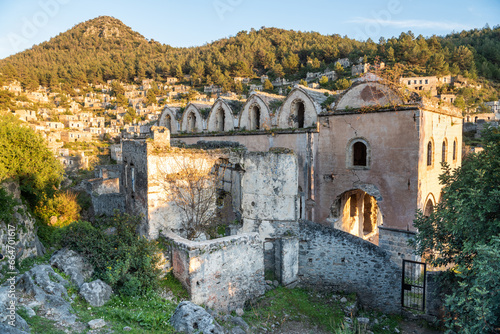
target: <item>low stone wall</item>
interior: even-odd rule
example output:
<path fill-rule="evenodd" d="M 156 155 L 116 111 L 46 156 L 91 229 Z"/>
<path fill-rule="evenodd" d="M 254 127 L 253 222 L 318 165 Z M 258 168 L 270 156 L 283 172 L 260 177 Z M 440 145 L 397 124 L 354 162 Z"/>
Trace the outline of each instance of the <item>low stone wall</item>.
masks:
<path fill-rule="evenodd" d="M 265 293 L 263 246 L 259 238 L 257 233 L 252 233 L 199 242 L 190 241 L 170 232 L 164 232 L 160 234 L 167 241 L 174 275 L 188 291 L 192 302 L 205 305 L 216 310 L 231 311 L 243 306 L 246 301 L 261 295 Z"/>
<path fill-rule="evenodd" d="M 299 267 L 299 278 L 302 285 L 322 289 L 342 290 L 348 292 L 356 292 L 363 305 L 389 313 L 400 313 L 401 283 L 401 271 L 396 264 L 392 262 L 388 253 L 371 243 L 348 233 L 315 223 L 303 220 L 300 224 Z"/>
<path fill-rule="evenodd" d="M 415 248 L 410 246 L 408 242 L 415 237 L 416 233 L 411 231 L 405 231 L 379 226 L 379 247 L 389 253 L 392 261 L 402 268 L 402 261 L 403 259 L 416 261 L 420 261 L 420 257 L 415 255 Z"/>

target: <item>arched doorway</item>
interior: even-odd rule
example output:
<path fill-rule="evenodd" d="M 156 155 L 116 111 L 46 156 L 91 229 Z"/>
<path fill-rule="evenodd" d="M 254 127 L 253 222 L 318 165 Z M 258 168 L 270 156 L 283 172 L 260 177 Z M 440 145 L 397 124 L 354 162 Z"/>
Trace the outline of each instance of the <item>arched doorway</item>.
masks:
<path fill-rule="evenodd" d="M 337 198 L 332 208 L 329 220 L 333 222 L 333 227 L 352 234 L 376 244 L 378 244 L 378 226 L 383 223 L 383 217 L 377 201 L 375 197 L 360 189 L 356 189 L 345 192 Z"/>
<path fill-rule="evenodd" d="M 249 130 L 259 130 L 260 128 L 260 107 L 256 105 L 255 105 L 250 109 Z"/>
<path fill-rule="evenodd" d="M 188 116 L 187 119 L 188 122 L 187 127 L 187 131 L 190 132 L 196 132 L 196 116 L 195 114 L 191 112 Z"/>

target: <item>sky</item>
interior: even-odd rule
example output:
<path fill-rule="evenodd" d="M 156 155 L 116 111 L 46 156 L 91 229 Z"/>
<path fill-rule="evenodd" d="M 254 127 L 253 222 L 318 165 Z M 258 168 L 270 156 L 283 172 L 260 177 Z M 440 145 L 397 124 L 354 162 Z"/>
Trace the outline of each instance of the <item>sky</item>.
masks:
<path fill-rule="evenodd" d="M 389 38 L 410 30 L 417 36 L 421 34 L 426 37 L 482 27 L 488 24 L 492 27 L 500 24 L 500 0 L 359 0 L 353 1 L 321 0 L 300 1 L 294 0 L 280 1 L 266 0 L 124 0 L 118 1 L 98 0 L 0 0 L 0 59 L 32 47 L 71 28 L 77 24 L 104 15 L 113 16 L 147 38 L 176 47 L 198 46 L 223 38 L 236 35 L 239 31 L 272 27 L 302 31 L 315 31 L 325 35 L 338 34 L 361 40 L 371 39 L 377 42 L 380 37 Z"/>

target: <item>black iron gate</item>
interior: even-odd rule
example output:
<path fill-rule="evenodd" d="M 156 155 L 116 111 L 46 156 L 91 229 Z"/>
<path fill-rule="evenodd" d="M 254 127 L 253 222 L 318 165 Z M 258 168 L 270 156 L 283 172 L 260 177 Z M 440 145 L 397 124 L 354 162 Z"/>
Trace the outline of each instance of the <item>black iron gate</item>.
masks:
<path fill-rule="evenodd" d="M 425 307 L 426 267 L 425 263 L 403 259 L 401 299 L 401 304 L 403 308 L 424 311 Z"/>

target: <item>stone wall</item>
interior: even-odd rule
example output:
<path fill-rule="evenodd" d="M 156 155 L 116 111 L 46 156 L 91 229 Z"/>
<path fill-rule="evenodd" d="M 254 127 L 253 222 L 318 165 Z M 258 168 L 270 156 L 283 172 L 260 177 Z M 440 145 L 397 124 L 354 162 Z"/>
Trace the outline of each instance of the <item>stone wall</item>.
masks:
<path fill-rule="evenodd" d="M 170 232 L 162 233 L 170 249 L 170 256 L 174 274 L 188 291 L 192 302 L 205 305 L 216 310 L 231 311 L 243 306 L 246 301 L 261 295 L 265 293 L 263 248 L 262 243 L 256 233 L 240 235 L 200 242 L 189 241 Z"/>
<path fill-rule="evenodd" d="M 109 216 L 113 215 L 116 209 L 121 213 L 126 212 L 125 197 L 123 194 L 117 193 L 112 193 L 108 194 L 104 194 L 95 196 L 92 196 L 92 203 L 95 216 L 105 215 Z"/>
<path fill-rule="evenodd" d="M 308 221 L 302 221 L 300 225 L 299 270 L 299 278 L 302 285 L 314 287 L 320 289 L 331 289 L 357 293 L 362 304 L 389 313 L 396 313 L 400 311 L 401 286 L 401 271 L 396 264 L 391 261 L 390 255 L 375 245 L 369 242 L 345 232 L 327 227 Z"/>
<path fill-rule="evenodd" d="M 406 231 L 388 228 L 379 225 L 379 247 L 383 249 L 389 253 L 391 257 L 391 260 L 401 267 L 403 259 L 416 261 L 420 261 L 420 257 L 415 256 L 415 248 L 410 246 L 408 242 L 415 237 L 416 232 L 410 231 Z"/>

